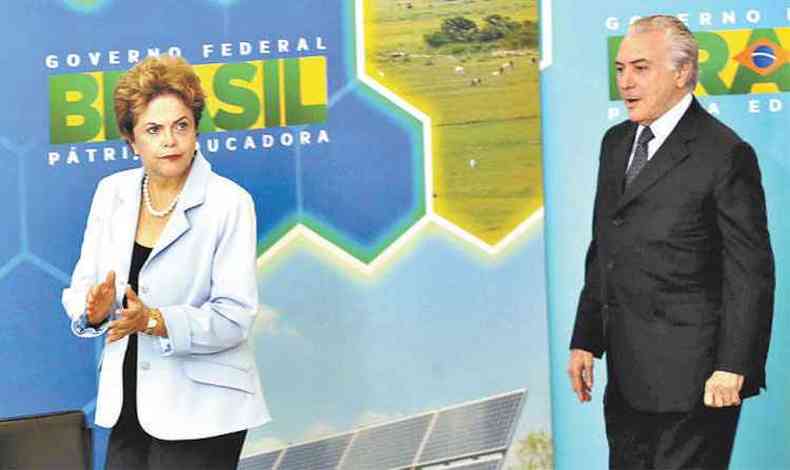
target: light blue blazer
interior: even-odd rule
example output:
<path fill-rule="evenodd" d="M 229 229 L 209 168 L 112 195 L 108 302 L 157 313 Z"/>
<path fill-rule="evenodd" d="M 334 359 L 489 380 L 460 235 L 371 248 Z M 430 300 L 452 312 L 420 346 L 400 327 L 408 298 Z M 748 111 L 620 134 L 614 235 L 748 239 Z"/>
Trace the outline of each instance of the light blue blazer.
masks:
<path fill-rule="evenodd" d="M 256 279 L 256 220 L 253 202 L 249 194 L 235 183 L 214 173 L 208 161 L 198 153 L 195 157 L 181 196 L 163 232 L 139 273 L 138 295 L 145 304 L 162 312 L 169 335 L 167 339 L 139 334 L 137 398 L 138 416 L 143 429 L 152 436 L 167 440 L 195 439 L 233 432 L 261 425 L 270 420 L 253 354 L 248 338 L 258 311 Z M 110 269 L 116 272 L 116 308 L 120 307 L 127 283 L 141 197 L 142 167 L 113 174 L 101 180 L 93 198 L 80 256 L 73 273 L 70 286 L 63 291 L 63 304 L 72 321 L 72 330 L 79 336 L 96 336 L 105 332 L 107 323 L 97 331 L 85 326 L 85 302 L 88 289 L 104 280 Z M 118 420 L 123 399 L 122 368 L 128 337 L 105 346 L 101 359 L 96 410 L 96 425 L 112 428 Z"/>

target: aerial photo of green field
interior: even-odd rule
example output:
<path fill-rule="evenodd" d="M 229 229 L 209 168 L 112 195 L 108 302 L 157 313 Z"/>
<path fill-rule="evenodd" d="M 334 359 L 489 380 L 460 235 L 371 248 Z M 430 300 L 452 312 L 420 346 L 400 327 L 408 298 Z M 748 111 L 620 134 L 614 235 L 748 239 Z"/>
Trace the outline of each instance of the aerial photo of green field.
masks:
<path fill-rule="evenodd" d="M 365 0 L 365 19 L 366 69 L 370 76 L 431 117 L 432 121 L 434 189 L 433 199 L 435 212 L 493 246 L 543 205 L 542 192 L 538 55 L 537 0 Z"/>

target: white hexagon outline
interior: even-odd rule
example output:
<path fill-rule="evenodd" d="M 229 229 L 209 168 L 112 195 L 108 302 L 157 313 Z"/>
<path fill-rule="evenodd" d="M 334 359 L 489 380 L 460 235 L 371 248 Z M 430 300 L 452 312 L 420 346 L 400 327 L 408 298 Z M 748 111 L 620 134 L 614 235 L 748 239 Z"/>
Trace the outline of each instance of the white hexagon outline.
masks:
<path fill-rule="evenodd" d="M 29 263 L 42 272 L 65 285 L 70 284 L 70 276 L 37 255 L 30 250 L 29 237 L 29 221 L 26 215 L 29 209 L 26 190 L 26 173 L 25 156 L 33 147 L 32 143 L 27 145 L 15 143 L 3 135 L 0 139 L 0 145 L 18 160 L 19 168 L 17 191 L 20 205 L 19 209 L 20 243 L 19 252 L 0 267 L 0 281 L 9 275 L 15 268 L 24 263 Z M 82 410 L 86 415 L 90 414 L 95 406 L 95 397 L 82 406 Z M 103 348 L 101 342 L 96 340 L 94 350 L 94 362 L 97 363 Z"/>
<path fill-rule="evenodd" d="M 388 100 L 420 121 L 423 129 L 424 152 L 425 198 L 426 214 L 373 259 L 368 263 L 364 263 L 313 230 L 302 224 L 297 224 L 262 254 L 258 259 L 258 268 L 262 267 L 298 238 L 306 239 L 345 264 L 365 274 L 372 274 L 389 261 L 406 244 L 430 223 L 437 225 L 465 242 L 490 255 L 497 255 L 501 253 L 516 240 L 538 228 L 543 221 L 544 213 L 543 207 L 539 208 L 501 240 L 493 246 L 436 213 L 433 202 L 433 176 L 431 118 L 401 98 L 366 73 L 364 30 L 364 0 L 354 0 L 356 72 L 359 80 Z M 551 0 L 542 0 L 541 5 L 541 60 L 538 69 L 543 70 L 552 64 L 552 55 Z M 330 102 L 335 100 L 350 90 L 350 86 L 346 86 L 333 97 Z"/>

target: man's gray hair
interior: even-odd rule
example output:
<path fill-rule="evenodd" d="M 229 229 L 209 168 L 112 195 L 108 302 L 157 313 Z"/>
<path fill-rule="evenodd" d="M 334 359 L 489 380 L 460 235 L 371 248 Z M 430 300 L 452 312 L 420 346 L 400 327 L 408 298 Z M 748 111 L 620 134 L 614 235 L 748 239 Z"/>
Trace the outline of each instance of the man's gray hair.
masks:
<path fill-rule="evenodd" d="M 698 61 L 699 49 L 698 44 L 692 33 L 684 23 L 676 17 L 665 15 L 654 15 L 638 19 L 629 27 L 628 34 L 643 33 L 658 31 L 664 32 L 670 48 L 670 58 L 673 70 L 679 70 L 682 65 L 688 64 L 690 68 L 689 79 L 687 85 L 690 90 L 694 89 L 698 80 L 699 72 Z"/>

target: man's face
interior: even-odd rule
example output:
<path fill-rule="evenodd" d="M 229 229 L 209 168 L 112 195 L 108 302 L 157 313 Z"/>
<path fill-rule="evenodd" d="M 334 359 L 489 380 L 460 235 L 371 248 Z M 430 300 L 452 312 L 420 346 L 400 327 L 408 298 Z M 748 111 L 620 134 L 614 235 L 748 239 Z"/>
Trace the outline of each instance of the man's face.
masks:
<path fill-rule="evenodd" d="M 669 44 L 663 31 L 628 34 L 622 42 L 616 58 L 617 81 L 618 89 L 628 111 L 630 120 L 648 126 L 683 98 L 686 93 L 686 85 L 689 72 L 687 65 L 679 70 L 673 70 L 670 58 Z"/>

